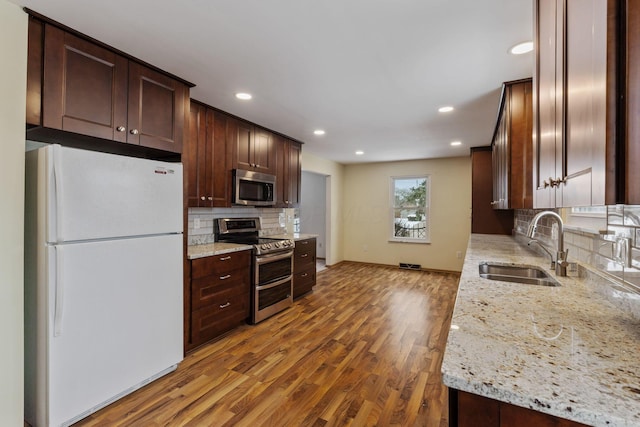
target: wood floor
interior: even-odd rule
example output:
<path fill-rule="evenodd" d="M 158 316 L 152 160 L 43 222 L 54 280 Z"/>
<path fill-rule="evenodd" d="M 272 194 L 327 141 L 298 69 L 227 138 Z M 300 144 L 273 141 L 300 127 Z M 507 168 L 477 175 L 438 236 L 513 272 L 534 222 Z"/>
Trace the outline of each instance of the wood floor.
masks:
<path fill-rule="evenodd" d="M 446 389 L 441 383 L 440 367 L 458 282 L 458 275 L 453 274 L 400 270 L 396 268 L 354 263 L 342 263 L 318 274 L 314 291 L 295 302 L 293 307 L 257 325 L 243 325 L 220 340 L 204 346 L 187 355 L 177 370 L 82 421 L 76 426 L 375 426 L 448 426 Z"/>

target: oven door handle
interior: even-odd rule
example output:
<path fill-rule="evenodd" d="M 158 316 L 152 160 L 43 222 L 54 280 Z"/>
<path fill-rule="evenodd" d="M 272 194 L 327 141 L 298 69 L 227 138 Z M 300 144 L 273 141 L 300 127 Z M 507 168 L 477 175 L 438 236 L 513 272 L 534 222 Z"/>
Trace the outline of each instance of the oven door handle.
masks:
<path fill-rule="evenodd" d="M 288 258 L 293 256 L 293 251 L 288 251 L 284 253 L 279 253 L 268 255 L 262 255 L 255 258 L 256 263 L 258 264 L 262 264 Z"/>
<path fill-rule="evenodd" d="M 256 286 L 255 289 L 259 291 L 262 290 L 269 289 L 275 287 L 292 280 L 292 276 L 291 275 L 275 282 L 266 284 L 267 285 Z"/>

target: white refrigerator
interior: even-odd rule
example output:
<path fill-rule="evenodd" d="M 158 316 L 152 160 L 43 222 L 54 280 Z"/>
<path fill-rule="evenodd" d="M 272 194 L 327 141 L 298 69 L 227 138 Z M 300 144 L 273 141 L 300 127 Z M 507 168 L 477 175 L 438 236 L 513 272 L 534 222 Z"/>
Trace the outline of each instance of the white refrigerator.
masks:
<path fill-rule="evenodd" d="M 25 276 L 25 420 L 35 427 L 69 425 L 148 383 L 174 370 L 183 357 L 183 296 L 182 253 L 183 234 L 182 165 L 51 145 L 26 153 Z"/>

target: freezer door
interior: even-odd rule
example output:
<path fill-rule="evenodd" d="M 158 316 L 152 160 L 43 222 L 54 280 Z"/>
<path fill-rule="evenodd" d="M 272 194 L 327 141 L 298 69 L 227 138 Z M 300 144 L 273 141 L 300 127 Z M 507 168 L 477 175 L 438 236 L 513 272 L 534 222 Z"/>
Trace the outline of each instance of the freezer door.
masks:
<path fill-rule="evenodd" d="M 45 362 L 48 381 L 49 425 L 58 425 L 96 407 L 178 363 L 183 357 L 183 337 L 182 242 L 180 234 L 142 238 L 60 245 L 49 248 L 47 264 L 49 280 L 45 286 L 48 302 L 46 333 L 49 351 L 49 360 Z"/>
<path fill-rule="evenodd" d="M 39 182 L 44 194 L 38 198 L 46 212 L 47 241 L 53 243 L 118 237 L 183 232 L 182 211 L 183 172 L 181 164 L 156 161 L 51 145 L 38 151 L 41 161 Z"/>

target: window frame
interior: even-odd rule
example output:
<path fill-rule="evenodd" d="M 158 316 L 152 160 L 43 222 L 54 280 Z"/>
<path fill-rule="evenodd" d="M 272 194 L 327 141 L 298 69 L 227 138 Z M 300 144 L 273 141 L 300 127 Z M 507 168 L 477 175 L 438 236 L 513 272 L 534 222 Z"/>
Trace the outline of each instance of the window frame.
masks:
<path fill-rule="evenodd" d="M 431 244 L 431 230 L 430 226 L 431 218 L 430 210 L 431 186 L 431 174 L 420 174 L 418 175 L 396 176 L 391 176 L 389 182 L 389 242 L 420 244 Z M 403 180 L 422 180 L 423 178 L 426 182 L 425 189 L 426 194 L 424 210 L 425 214 L 425 238 L 415 237 L 401 237 L 395 235 L 395 212 L 400 207 L 395 205 L 395 199 L 396 181 Z"/>

